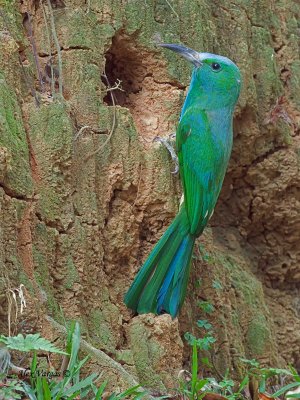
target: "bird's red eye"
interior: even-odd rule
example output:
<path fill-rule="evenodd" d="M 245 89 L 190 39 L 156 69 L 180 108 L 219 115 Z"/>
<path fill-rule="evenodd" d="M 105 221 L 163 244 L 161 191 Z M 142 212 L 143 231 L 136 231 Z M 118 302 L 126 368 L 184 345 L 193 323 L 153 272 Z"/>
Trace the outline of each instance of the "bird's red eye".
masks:
<path fill-rule="evenodd" d="M 221 69 L 221 65 L 218 63 L 213 63 L 212 62 L 211 67 L 214 71 L 219 71 Z"/>

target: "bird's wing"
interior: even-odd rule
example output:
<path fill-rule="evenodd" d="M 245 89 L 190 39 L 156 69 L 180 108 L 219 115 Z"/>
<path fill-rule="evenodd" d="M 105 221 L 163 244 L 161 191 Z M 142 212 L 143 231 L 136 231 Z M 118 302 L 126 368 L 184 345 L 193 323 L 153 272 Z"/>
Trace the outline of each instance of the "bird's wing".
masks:
<path fill-rule="evenodd" d="M 213 211 L 223 180 L 224 174 L 222 149 L 218 146 L 213 139 L 208 118 L 204 110 L 197 110 L 190 108 L 183 116 L 179 124 L 176 134 L 176 145 L 178 153 L 180 172 L 184 193 L 184 202 L 191 228 L 190 232 L 198 236 L 201 234 L 209 219 Z"/>

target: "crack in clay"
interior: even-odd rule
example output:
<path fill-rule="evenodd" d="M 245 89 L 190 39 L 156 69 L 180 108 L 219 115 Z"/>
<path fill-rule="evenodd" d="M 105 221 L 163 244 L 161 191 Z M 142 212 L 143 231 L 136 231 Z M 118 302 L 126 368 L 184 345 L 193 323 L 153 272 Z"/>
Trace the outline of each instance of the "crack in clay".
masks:
<path fill-rule="evenodd" d="M 4 192 L 8 197 L 16 199 L 22 201 L 28 202 L 32 202 L 34 198 L 34 196 L 32 197 L 28 197 L 24 195 L 19 194 L 15 192 L 11 189 L 2 183 L 0 181 L 0 188 L 2 188 Z"/>
<path fill-rule="evenodd" d="M 64 52 L 75 51 L 79 50 L 80 51 L 92 51 L 92 49 L 88 47 L 80 46 L 72 46 L 68 47 L 65 48 L 61 46 L 60 51 Z M 40 58 L 44 58 L 56 56 L 57 55 L 57 51 L 54 51 L 51 55 L 46 53 L 38 53 L 38 55 Z"/>
<path fill-rule="evenodd" d="M 282 151 L 280 150 L 285 150 L 289 147 L 288 146 L 280 145 L 281 146 L 276 146 L 271 149 L 262 155 L 258 156 L 256 159 L 252 160 L 250 165 L 248 165 L 248 170 L 254 166 L 256 166 L 261 163 L 262 163 L 267 159 L 278 152 Z"/>
<path fill-rule="evenodd" d="M 42 218 L 41 214 L 38 212 L 36 212 L 35 215 L 37 219 L 47 227 L 55 230 L 61 235 L 65 235 L 69 234 L 70 230 L 74 227 L 75 223 L 75 220 L 70 221 L 68 224 L 66 228 L 61 228 L 59 225 L 62 223 L 60 222 L 52 221 L 48 221 Z"/>

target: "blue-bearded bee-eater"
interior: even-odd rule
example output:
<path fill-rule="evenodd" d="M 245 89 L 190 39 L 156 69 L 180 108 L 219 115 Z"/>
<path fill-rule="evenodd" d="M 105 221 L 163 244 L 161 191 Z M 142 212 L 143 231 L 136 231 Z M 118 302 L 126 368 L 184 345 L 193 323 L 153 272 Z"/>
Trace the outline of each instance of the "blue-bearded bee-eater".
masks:
<path fill-rule="evenodd" d="M 155 314 L 168 313 L 174 318 L 182 305 L 186 294 L 192 255 L 195 239 L 201 235 L 213 212 L 220 192 L 232 149 L 232 125 L 234 108 L 238 99 L 241 85 L 241 75 L 237 66 L 229 58 L 209 53 L 199 53 L 182 45 L 170 44 L 159 45 L 176 52 L 191 62 L 194 66 L 190 86 L 184 103 L 176 133 L 176 147 L 178 156 L 180 176 L 184 194 L 184 200 L 176 217 L 156 245 L 135 278 L 125 297 L 125 304 L 131 309 L 140 314 L 151 312 Z"/>

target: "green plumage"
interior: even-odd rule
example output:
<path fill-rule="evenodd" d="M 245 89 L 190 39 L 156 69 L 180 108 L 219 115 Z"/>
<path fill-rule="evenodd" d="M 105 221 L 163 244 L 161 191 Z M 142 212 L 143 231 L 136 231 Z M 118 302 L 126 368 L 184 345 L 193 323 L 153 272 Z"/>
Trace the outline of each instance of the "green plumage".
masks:
<path fill-rule="evenodd" d="M 157 244 L 140 270 L 125 297 L 125 302 L 128 307 L 139 313 L 151 312 L 157 314 L 166 312 L 175 317 L 183 302 L 185 297 L 191 261 L 192 252 L 195 240 L 203 231 L 212 214 L 221 189 L 232 146 L 232 117 L 235 104 L 238 98 L 241 80 L 239 71 L 235 64 L 227 58 L 207 53 L 198 53 L 182 46 L 174 45 L 162 45 L 181 54 L 195 65 L 189 92 L 183 107 L 180 120 L 176 134 L 176 144 L 178 155 L 181 179 L 184 195 L 184 202 L 178 214 L 170 226 Z"/>

